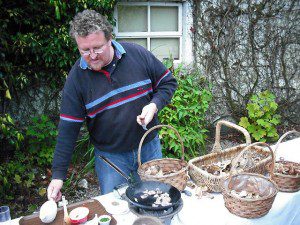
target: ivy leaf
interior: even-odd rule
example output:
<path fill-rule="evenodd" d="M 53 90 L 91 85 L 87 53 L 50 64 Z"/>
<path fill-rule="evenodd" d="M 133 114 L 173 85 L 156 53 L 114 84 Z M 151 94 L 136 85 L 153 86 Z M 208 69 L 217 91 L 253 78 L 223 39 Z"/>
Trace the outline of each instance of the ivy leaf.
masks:
<path fill-rule="evenodd" d="M 17 174 L 16 173 L 14 179 L 17 184 L 20 184 L 21 182 L 21 177 Z"/>
<path fill-rule="evenodd" d="M 47 192 L 46 188 L 41 188 L 41 190 L 40 188 L 38 192 L 40 196 L 44 196 Z"/>
<path fill-rule="evenodd" d="M 275 124 L 273 125 L 278 125 L 280 122 L 280 116 L 276 114 L 270 121 L 270 123 Z"/>
<path fill-rule="evenodd" d="M 263 137 L 257 132 L 253 132 L 255 133 L 252 133 L 253 138 L 257 141 L 258 141 Z"/>
<path fill-rule="evenodd" d="M 247 117 L 242 117 L 240 120 L 239 125 L 247 129 L 248 126 L 250 126 L 250 124 Z"/>
<path fill-rule="evenodd" d="M 247 129 L 249 129 L 247 130 L 251 133 L 256 133 L 256 126 L 252 124 L 250 124 Z"/>
<path fill-rule="evenodd" d="M 5 93 L 5 96 L 6 98 L 11 100 L 11 97 L 9 89 L 7 89 Z"/>
<path fill-rule="evenodd" d="M 263 119 L 258 119 L 257 122 L 257 124 L 263 126 L 264 127 L 266 123 Z"/>
<path fill-rule="evenodd" d="M 275 102 L 271 102 L 270 104 L 270 108 L 273 108 L 271 109 L 276 110 L 278 106 L 279 105 Z"/>

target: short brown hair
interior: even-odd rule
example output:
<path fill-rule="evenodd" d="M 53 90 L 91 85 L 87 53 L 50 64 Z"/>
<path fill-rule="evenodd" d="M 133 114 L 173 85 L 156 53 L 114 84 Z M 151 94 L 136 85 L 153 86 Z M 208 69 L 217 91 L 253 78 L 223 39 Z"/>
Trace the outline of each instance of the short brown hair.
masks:
<path fill-rule="evenodd" d="M 70 23 L 70 33 L 69 31 L 70 36 L 74 38 L 77 36 L 85 37 L 93 33 L 100 32 L 98 31 L 103 31 L 105 35 L 105 38 L 108 40 L 112 38 L 112 33 L 113 29 L 112 26 L 105 17 L 100 14 L 94 10 L 84 10 L 84 11 L 77 13 L 73 19 Z"/>

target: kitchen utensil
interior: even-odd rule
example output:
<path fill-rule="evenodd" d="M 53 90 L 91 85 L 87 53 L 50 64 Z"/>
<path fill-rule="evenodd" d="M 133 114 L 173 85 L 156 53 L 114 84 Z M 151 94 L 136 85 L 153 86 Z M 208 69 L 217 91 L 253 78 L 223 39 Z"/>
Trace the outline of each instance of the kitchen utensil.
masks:
<path fill-rule="evenodd" d="M 174 206 L 178 204 L 180 199 L 181 199 L 181 194 L 179 190 L 171 185 L 157 181 L 144 181 L 134 182 L 119 168 L 105 157 L 103 156 L 98 156 L 114 169 L 128 181 L 129 185 L 125 192 L 126 196 L 131 203 L 136 206 L 147 210 L 160 210 L 167 209 Z M 170 205 L 166 206 L 160 206 L 160 205 L 155 207 L 151 205 L 155 202 L 155 198 L 153 196 L 143 199 L 140 197 L 142 196 L 144 191 L 146 190 L 151 191 L 149 190 L 154 190 L 158 189 L 164 193 L 167 193 L 171 199 Z"/>
<path fill-rule="evenodd" d="M 108 213 L 104 207 L 98 200 L 94 199 L 88 199 L 86 200 L 70 204 L 69 203 L 67 208 L 69 212 L 70 211 L 78 207 L 79 207 L 83 206 L 88 208 L 89 210 L 88 220 L 92 220 L 93 219 L 95 214 L 100 215 L 104 215 L 108 214 Z M 19 221 L 19 225 L 41 225 L 42 223 L 39 218 L 38 214 L 33 214 L 22 217 Z M 61 208 L 58 208 L 57 215 L 55 219 L 51 224 L 52 225 L 63 225 L 64 223 L 64 212 L 63 207 L 59 207 Z M 117 223 L 116 219 L 112 216 L 111 224 L 109 225 L 116 225 Z M 98 225 L 98 220 L 96 224 Z"/>
<path fill-rule="evenodd" d="M 43 223 L 49 223 L 53 222 L 57 214 L 57 206 L 56 202 L 52 199 L 47 201 L 41 206 L 41 208 L 39 213 L 39 217 Z"/>
<path fill-rule="evenodd" d="M 62 200 L 64 212 L 64 220 L 67 225 L 70 225 L 71 223 L 71 222 L 67 209 L 66 203 L 65 196 L 62 196 Z"/>

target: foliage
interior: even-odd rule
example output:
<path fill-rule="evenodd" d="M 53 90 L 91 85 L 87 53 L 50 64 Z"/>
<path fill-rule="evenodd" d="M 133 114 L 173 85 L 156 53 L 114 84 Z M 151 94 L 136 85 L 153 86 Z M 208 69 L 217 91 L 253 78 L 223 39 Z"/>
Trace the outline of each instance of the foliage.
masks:
<path fill-rule="evenodd" d="M 28 141 L 28 151 L 31 157 L 36 160 L 35 164 L 37 164 L 42 167 L 44 166 L 48 167 L 52 164 L 53 155 L 55 147 L 57 134 L 58 134 L 56 126 L 46 115 L 43 115 L 39 118 L 35 116 L 32 120 L 32 124 L 28 128 L 26 133 Z"/>
<path fill-rule="evenodd" d="M 57 135 L 56 125 L 46 116 L 42 115 L 40 118 L 36 117 L 33 118 L 24 135 L 22 143 L 19 147 L 14 149 L 13 155 L 11 155 L 7 161 L 1 162 L 0 167 L 0 197 L 6 204 L 17 198 L 26 199 L 25 202 L 28 211 L 22 213 L 32 213 L 37 208 L 37 204 L 32 204 L 37 197 L 41 198 L 45 196 L 45 188 L 42 186 L 48 184 L 45 174 L 51 165 L 55 143 L 55 139 Z M 9 206 L 13 209 L 21 207 L 23 203 L 19 202 L 17 204 Z M 13 127 L 12 133 L 17 134 L 21 134 L 17 127 Z M 14 122 L 7 114 L 6 116 L 11 126 Z M 9 137 L 7 134 L 5 138 Z"/>
<path fill-rule="evenodd" d="M 195 62 L 207 76 L 213 87 L 214 101 L 210 106 L 212 118 L 231 116 L 237 121 L 246 114 L 246 106 L 253 94 L 266 90 L 271 90 L 277 96 L 278 112 L 286 122 L 300 125 L 300 116 L 299 112 L 300 104 L 299 71 L 299 51 L 300 47 L 299 36 L 299 23 L 300 19 L 299 6 L 299 1 L 293 0 L 279 1 L 267 0 L 261 1 L 249 0 L 225 0 L 221 1 L 209 0 L 203 1 L 191 0 L 193 15 L 193 25 L 190 29 L 192 33 Z"/>
<path fill-rule="evenodd" d="M 280 115 L 276 114 L 276 111 L 279 105 L 275 101 L 275 95 L 270 92 L 269 90 L 262 92 L 257 95 L 252 95 L 250 102 L 247 104 L 248 116 L 250 118 L 244 117 L 241 118 L 239 123 L 242 127 L 246 128 L 255 140 L 265 142 L 268 140 L 275 141 L 278 139 L 278 134 L 276 129 L 276 125 L 280 124 Z"/>
<path fill-rule="evenodd" d="M 16 194 L 21 194 L 25 195 L 29 192 L 29 188 L 35 185 L 34 184 L 35 174 L 30 163 L 29 165 L 26 157 L 22 158 L 23 157 L 17 157 L 17 159 L 4 163 L 0 165 L 0 198 L 3 200 L 12 200 L 16 198 Z"/>
<path fill-rule="evenodd" d="M 24 139 L 23 133 L 19 131 L 16 126 L 14 121 L 9 114 L 5 114 L 4 116 L 0 116 L 0 140 L 3 145 L 3 147 L 4 148 L 4 145 L 10 145 L 13 148 L 18 149 L 16 150 L 20 149 L 20 146 Z M 2 152 L 6 151 L 4 150 L 6 149 L 1 149 Z M 5 148 L 7 149 L 7 146 Z"/>
<path fill-rule="evenodd" d="M 206 132 L 206 121 L 205 114 L 208 109 L 212 96 L 210 89 L 206 87 L 206 81 L 203 77 L 199 77 L 199 74 L 195 73 L 186 74 L 182 74 L 182 68 L 181 66 L 174 70 L 174 75 L 177 79 L 178 83 L 178 87 L 172 99 L 171 104 L 167 105 L 159 114 L 159 117 L 161 124 L 167 124 L 173 126 L 179 133 L 183 140 L 185 147 L 185 155 L 186 159 L 197 156 L 200 152 L 205 154 L 205 138 L 207 137 Z M 182 154 L 181 147 L 177 137 L 173 131 L 163 129 L 160 134 L 163 141 L 163 154 L 168 157 L 180 158 Z"/>
<path fill-rule="evenodd" d="M 68 34 L 69 22 L 77 12 L 81 11 L 88 8 L 93 9 L 107 16 L 112 23 L 113 21 L 112 10 L 115 4 L 116 0 L 86 0 L 74 1 L 51 0 L 47 1 L 0 1 L 1 10 L 0 15 L 0 31 L 1 35 L 0 40 L 0 112 L 4 113 L 9 110 L 9 106 L 12 101 L 16 102 L 20 101 L 20 97 L 32 90 L 36 90 L 41 86 L 46 85 L 53 89 L 53 93 L 57 93 L 55 97 L 58 98 L 58 94 L 62 87 L 69 70 L 79 56 L 79 54 L 73 41 Z"/>

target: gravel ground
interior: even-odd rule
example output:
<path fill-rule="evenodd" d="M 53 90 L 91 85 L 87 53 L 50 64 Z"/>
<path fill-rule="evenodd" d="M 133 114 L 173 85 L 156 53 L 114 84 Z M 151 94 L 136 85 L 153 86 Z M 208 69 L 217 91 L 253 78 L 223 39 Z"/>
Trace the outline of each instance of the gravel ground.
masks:
<path fill-rule="evenodd" d="M 76 190 L 75 194 L 69 201 L 69 203 L 73 203 L 86 200 L 100 195 L 100 193 L 99 186 L 94 184 L 89 184 L 88 188 L 86 189 L 82 189 Z"/>

